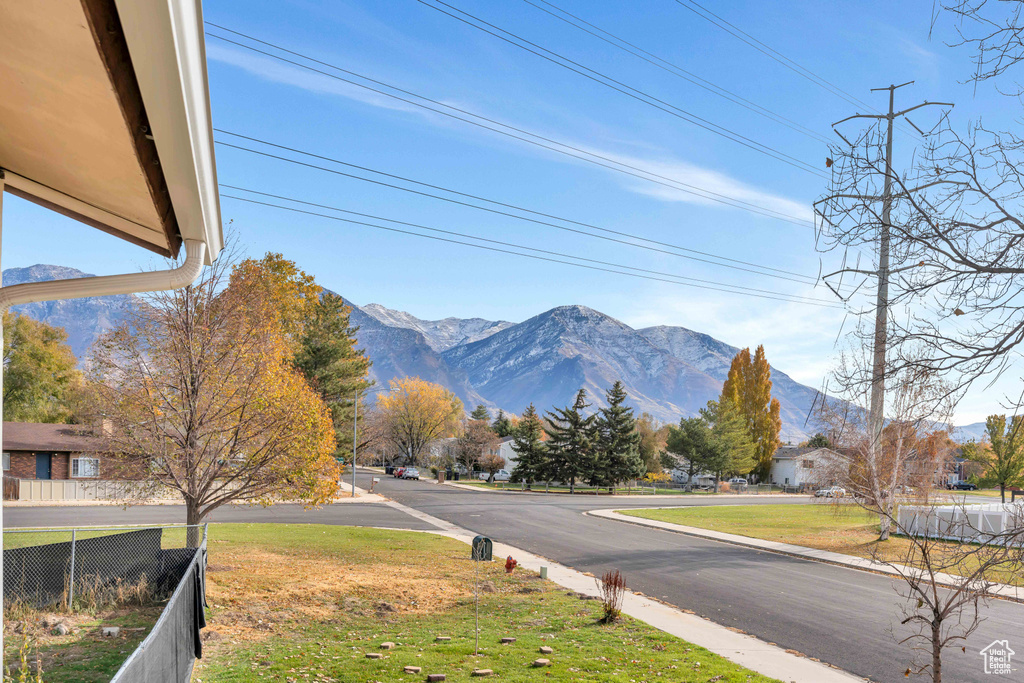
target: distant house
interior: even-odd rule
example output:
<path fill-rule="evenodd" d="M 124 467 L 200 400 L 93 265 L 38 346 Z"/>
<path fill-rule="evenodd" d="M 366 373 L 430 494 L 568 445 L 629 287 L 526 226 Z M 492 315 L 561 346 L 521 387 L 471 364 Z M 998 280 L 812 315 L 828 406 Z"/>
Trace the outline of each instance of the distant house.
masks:
<path fill-rule="evenodd" d="M 780 486 L 806 487 L 811 486 L 827 486 L 835 483 L 846 464 L 846 458 L 836 451 L 826 448 L 791 446 L 779 447 L 772 458 L 770 477 L 771 483 Z"/>
<path fill-rule="evenodd" d="M 513 448 L 515 437 L 508 436 L 501 439 L 496 448 L 491 449 L 491 452 L 501 456 L 506 462 L 505 468 L 511 470 L 517 458 L 517 455 Z"/>
<path fill-rule="evenodd" d="M 14 478 L 43 480 L 60 479 L 96 479 L 104 475 L 101 457 L 96 454 L 100 440 L 87 429 L 80 425 L 3 422 L 3 474 Z"/>

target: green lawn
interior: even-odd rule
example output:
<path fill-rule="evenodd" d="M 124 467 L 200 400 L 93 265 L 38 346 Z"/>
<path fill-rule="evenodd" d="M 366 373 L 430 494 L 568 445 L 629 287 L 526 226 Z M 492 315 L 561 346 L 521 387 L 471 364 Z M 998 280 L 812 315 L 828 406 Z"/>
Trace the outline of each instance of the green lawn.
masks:
<path fill-rule="evenodd" d="M 906 539 L 894 536 L 883 542 L 878 542 L 879 526 L 878 517 L 851 503 L 820 502 L 806 505 L 707 506 L 666 509 L 621 511 L 626 515 L 657 520 L 755 538 L 792 544 L 866 558 L 877 557 L 886 561 L 899 562 L 905 557 L 910 542 Z M 1024 586 L 1024 576 L 1008 570 L 992 576 L 994 580 Z"/>
<path fill-rule="evenodd" d="M 423 681 L 428 673 L 445 673 L 448 681 L 468 681 L 473 668 L 492 668 L 500 681 L 765 681 L 770 680 L 628 617 L 609 627 L 597 624 L 601 603 L 570 594 L 531 572 L 519 571 L 508 577 L 498 562 L 473 567 L 466 544 L 429 534 L 315 525 L 217 525 L 211 527 L 207 649 L 193 676 L 195 681 L 295 681 L 328 682 Z M 473 656 L 473 587 L 475 568 L 486 591 L 480 594 L 481 655 Z M 532 668 L 541 644 L 554 648 L 550 667 Z M 406 665 L 423 667 L 420 675 L 403 674 Z M 517 638 L 512 645 L 499 645 L 501 637 Z M 379 647 L 387 640 L 397 644 L 391 651 Z M 383 653 L 383 659 L 367 659 L 366 653 Z M 436 636 L 449 636 L 451 642 L 435 643 Z"/>

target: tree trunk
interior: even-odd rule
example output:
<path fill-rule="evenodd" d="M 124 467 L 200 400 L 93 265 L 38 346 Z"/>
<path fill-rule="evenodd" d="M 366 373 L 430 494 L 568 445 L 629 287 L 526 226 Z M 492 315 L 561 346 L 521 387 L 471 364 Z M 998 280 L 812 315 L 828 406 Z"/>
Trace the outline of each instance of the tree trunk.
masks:
<path fill-rule="evenodd" d="M 888 516 L 884 511 L 880 515 L 880 530 L 879 541 L 883 541 L 888 540 L 890 533 L 890 520 Z"/>
<path fill-rule="evenodd" d="M 197 502 L 193 500 L 186 500 L 187 529 L 186 536 L 186 543 L 188 548 L 196 548 L 200 546 L 202 537 L 201 520 L 199 506 Z"/>
<path fill-rule="evenodd" d="M 933 624 L 931 629 L 932 653 L 932 679 L 933 683 L 941 683 L 942 679 L 941 644 L 941 624 Z"/>
<path fill-rule="evenodd" d="M 1001 502 L 1005 504 L 1005 483 L 1000 482 L 1000 488 Z"/>

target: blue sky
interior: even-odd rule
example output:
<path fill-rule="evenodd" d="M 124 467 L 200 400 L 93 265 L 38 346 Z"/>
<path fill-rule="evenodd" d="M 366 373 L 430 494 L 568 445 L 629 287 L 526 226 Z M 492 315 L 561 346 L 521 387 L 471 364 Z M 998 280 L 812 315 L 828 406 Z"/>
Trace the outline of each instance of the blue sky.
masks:
<path fill-rule="evenodd" d="M 835 265 L 835 256 L 816 252 L 813 229 L 731 208 L 514 140 L 207 37 L 214 126 L 378 170 L 670 244 L 812 276 Z M 808 221 L 812 203 L 826 188 L 822 177 L 766 156 L 621 94 L 467 26 L 416 1 L 212 1 L 204 4 L 207 20 L 440 101 L 606 157 Z M 519 321 L 560 304 L 586 304 L 634 326 L 679 325 L 711 334 L 738 347 L 765 344 L 770 362 L 800 381 L 818 386 L 833 362 L 837 335 L 853 326 L 843 310 L 712 291 L 516 257 L 223 199 L 222 210 L 250 254 L 281 251 L 328 287 L 359 303 L 376 302 L 426 318 L 473 316 Z M 707 5 L 730 22 L 854 96 L 882 109 L 885 95 L 868 89 L 916 79 L 898 94 L 899 102 L 956 101 L 955 122 L 983 115 L 992 126 L 1013 119 L 1014 103 L 984 87 L 963 84 L 970 72 L 969 54 L 945 45 L 952 37 L 945 19 L 929 39 L 931 2 L 741 2 Z M 828 299 L 828 290 L 560 231 L 218 146 L 218 172 L 222 183 L 398 220 L 629 266 L 781 294 Z M 607 0 L 551 0 L 559 7 L 831 140 L 830 123 L 861 110 L 735 39 L 672 0 L 631 3 Z M 824 171 L 826 143 L 755 114 L 587 35 L 524 1 L 453 0 L 453 5 L 671 104 Z M 84 239 L 89 229 L 8 196 L 5 209 L 4 267 L 56 262 L 98 274 L 155 265 L 155 259 L 112 238 Z M 956 421 L 973 422 L 998 409 L 998 392 L 978 389 L 962 402 Z M 906 159 L 914 139 L 900 133 L 896 153 Z M 1008 391 L 1020 381 L 1014 372 L 996 387 Z M 41 244 L 32 237 L 43 229 L 57 238 Z"/>

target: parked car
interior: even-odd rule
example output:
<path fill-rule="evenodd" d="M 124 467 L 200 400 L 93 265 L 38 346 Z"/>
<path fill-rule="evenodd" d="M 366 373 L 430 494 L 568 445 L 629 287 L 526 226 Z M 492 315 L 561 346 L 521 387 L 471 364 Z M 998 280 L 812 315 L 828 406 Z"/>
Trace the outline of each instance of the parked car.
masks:
<path fill-rule="evenodd" d="M 396 478 L 401 478 L 403 473 L 406 468 L 402 467 L 398 467 L 400 468 L 395 468 L 393 472 L 393 476 Z"/>
<path fill-rule="evenodd" d="M 511 474 L 507 469 L 501 469 L 496 471 L 494 477 L 494 481 L 506 482 L 510 480 Z M 481 472 L 479 475 L 479 479 L 485 481 L 489 481 L 489 473 L 485 472 Z"/>
<path fill-rule="evenodd" d="M 956 490 L 967 491 L 974 491 L 978 489 L 977 485 L 969 482 L 964 481 L 960 481 L 952 484 L 952 489 Z"/>
<path fill-rule="evenodd" d="M 728 482 L 731 487 L 738 488 L 745 488 L 749 485 L 747 479 L 740 477 L 734 477 L 728 480 Z"/>
<path fill-rule="evenodd" d="M 411 479 L 420 480 L 420 473 L 418 469 L 413 467 L 403 468 L 401 476 L 402 479 Z"/>
<path fill-rule="evenodd" d="M 846 496 L 846 491 L 844 488 L 837 486 L 833 486 L 815 491 L 815 497 L 837 498 Z"/>
<path fill-rule="evenodd" d="M 897 485 L 895 488 L 895 493 L 910 494 L 915 493 L 915 489 L 913 487 L 906 485 Z"/>

